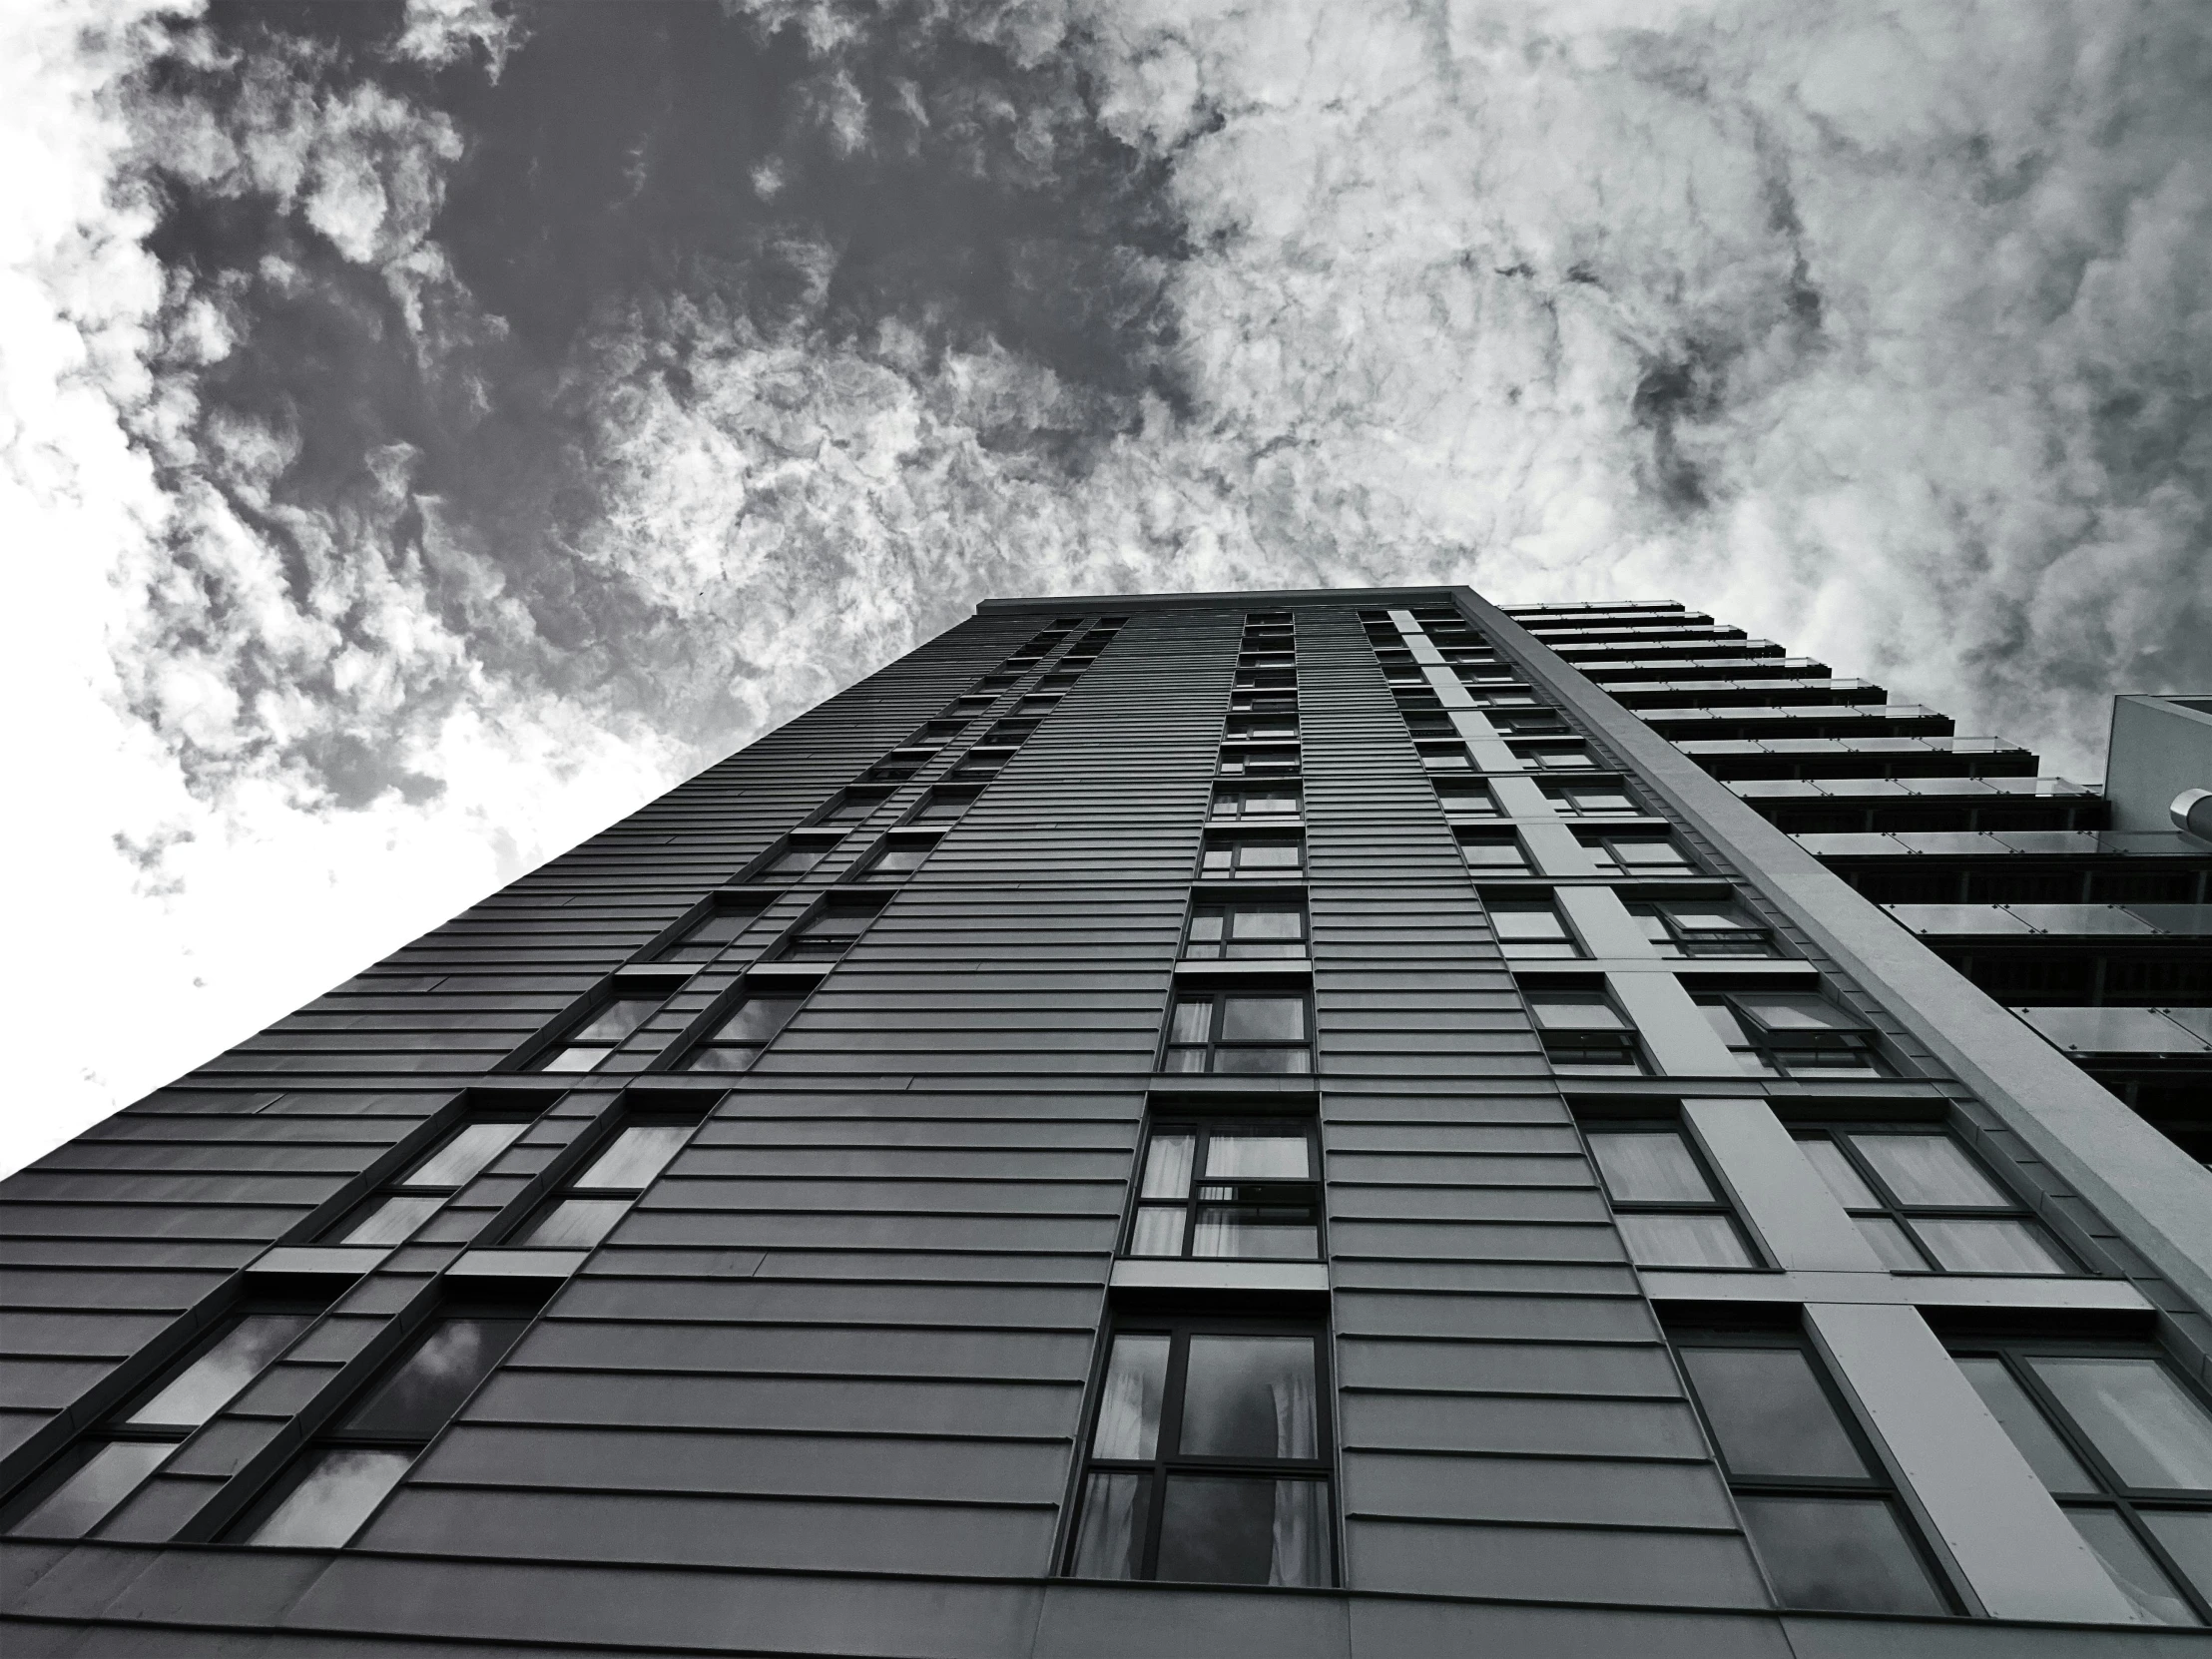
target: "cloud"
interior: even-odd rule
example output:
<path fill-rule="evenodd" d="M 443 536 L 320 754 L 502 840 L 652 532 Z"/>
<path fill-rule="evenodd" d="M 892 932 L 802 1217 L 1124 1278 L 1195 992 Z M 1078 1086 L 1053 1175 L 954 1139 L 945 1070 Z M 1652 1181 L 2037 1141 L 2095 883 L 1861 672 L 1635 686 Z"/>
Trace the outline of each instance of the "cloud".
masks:
<path fill-rule="evenodd" d="M 37 851 L 77 908 L 128 937 L 148 1035 L 56 1061 L 50 1095 L 81 1114 L 165 1076 L 997 593 L 1469 579 L 1499 599 L 1676 596 L 2094 772 L 2110 693 L 2212 685 L 2207 558 L 2207 150 L 2212 24 L 2177 6 L 1170 6 L 1147 0 L 934 5 L 519 6 L 416 4 L 60 13 L 26 22 L 11 64 L 14 176 L 38 180 L 11 246 L 8 489 L 20 544 L 56 548 L 25 588 L 59 622 L 38 661 L 57 730 L 34 768 L 69 805 Z"/>

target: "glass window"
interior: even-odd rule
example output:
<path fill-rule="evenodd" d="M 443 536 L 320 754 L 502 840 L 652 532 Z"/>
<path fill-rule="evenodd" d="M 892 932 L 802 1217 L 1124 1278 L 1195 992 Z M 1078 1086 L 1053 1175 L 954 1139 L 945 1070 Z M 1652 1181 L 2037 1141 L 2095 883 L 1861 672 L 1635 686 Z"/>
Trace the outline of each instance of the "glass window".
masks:
<path fill-rule="evenodd" d="M 559 1194 L 536 1212 L 508 1244 L 533 1248 L 591 1249 L 600 1243 L 626 1215 L 638 1197 L 684 1147 L 698 1126 L 696 1121 L 627 1123 L 566 1183 Z"/>
<path fill-rule="evenodd" d="M 1431 773 L 1471 772 L 1471 763 L 1464 744 L 1455 739 L 1448 742 L 1418 742 L 1414 747 L 1424 769 Z"/>
<path fill-rule="evenodd" d="M 1771 931 L 1743 906 L 1728 899 L 1633 900 L 1626 905 L 1659 955 L 1684 957 L 1773 956 L 1778 954 Z"/>
<path fill-rule="evenodd" d="M 2075 1271 L 2067 1256 L 2037 1221 L 1947 1132 L 1938 1128 L 1912 1130 L 1803 1127 L 1795 1131 L 1801 1148 L 1892 1272 L 2062 1275 Z"/>
<path fill-rule="evenodd" d="M 1553 1071 L 1568 1075 L 1640 1075 L 1646 1070 L 1632 1025 L 1600 991 L 1533 989 L 1526 993 L 1527 1002 Z"/>
<path fill-rule="evenodd" d="M 1307 933 L 1304 907 L 1294 900 L 1250 900 L 1201 901 L 1193 906 L 1183 955 L 1191 960 L 1279 958 L 1298 958 L 1307 955 Z"/>
<path fill-rule="evenodd" d="M 884 789 L 855 787 L 844 790 L 822 818 L 823 824 L 849 825 L 868 818 L 893 793 Z"/>
<path fill-rule="evenodd" d="M 1750 1269 L 1759 1266 L 1735 1220 L 1681 1130 L 1670 1126 L 1586 1128 L 1583 1135 L 1598 1169 L 1631 1261 L 1647 1268 Z"/>
<path fill-rule="evenodd" d="M 914 816 L 917 822 L 934 823 L 959 818 L 975 801 L 978 795 L 975 790 L 939 787 L 931 790 Z"/>
<path fill-rule="evenodd" d="M 1179 991 L 1171 1012 L 1163 1069 L 1172 1072 L 1307 1073 L 1313 1069 L 1306 995 L 1252 990 Z"/>
<path fill-rule="evenodd" d="M 1438 778 L 1432 781 L 1441 806 L 1447 815 L 1455 817 L 1494 817 L 1499 815 L 1498 804 L 1486 785 L 1471 779 Z"/>
<path fill-rule="evenodd" d="M 1544 794 L 1563 816 L 1593 817 L 1608 816 L 1639 816 L 1642 809 L 1619 782 L 1590 780 L 1567 783 L 1546 783 L 1540 786 Z"/>
<path fill-rule="evenodd" d="M 739 1072 L 751 1069 L 771 1041 L 796 1013 L 812 989 L 812 985 L 783 988 L 749 988 L 735 1007 L 680 1059 L 679 1068 L 696 1071 Z"/>
<path fill-rule="evenodd" d="M 935 846 L 938 836 L 900 831 L 888 837 L 867 861 L 858 878 L 868 881 L 900 881 L 921 866 Z"/>
<path fill-rule="evenodd" d="M 2212 1409 L 2155 1352 L 2092 1352 L 2076 1346 L 2017 1341 L 1959 1346 L 1955 1362 L 2139 1615 L 2149 1623 L 2194 1626 L 2212 1622 Z"/>
<path fill-rule="evenodd" d="M 1206 877 L 1239 876 L 1292 876 L 1304 869 L 1303 842 L 1294 834 L 1262 835 L 1247 834 L 1231 835 L 1210 834 L 1203 849 L 1202 872 Z"/>
<path fill-rule="evenodd" d="M 1929 1565 L 1889 1484 L 1801 1341 L 1792 1334 L 1729 1336 L 1697 1333 L 1675 1338 L 1678 1355 L 1750 1537 L 1785 1607 L 1932 1615 L 1950 1612 L 1948 1597 Z"/>
<path fill-rule="evenodd" d="M 606 1061 L 627 1036 L 644 1024 L 662 1006 L 666 991 L 620 993 L 586 1013 L 567 1036 L 548 1049 L 529 1069 L 558 1073 L 588 1072 Z"/>
<path fill-rule="evenodd" d="M 1225 745 L 1220 758 L 1220 774 L 1226 778 L 1269 778 L 1295 776 L 1300 770 L 1300 748 L 1295 744 L 1276 745 Z"/>
<path fill-rule="evenodd" d="M 346 1544 L 404 1475 L 414 1459 L 498 1364 L 528 1324 L 528 1313 L 514 1309 L 450 1311 L 432 1319 L 405 1355 L 374 1380 L 334 1421 L 331 1427 L 298 1457 L 233 1531 L 234 1540 L 250 1544 L 333 1548 Z"/>
<path fill-rule="evenodd" d="M 778 880 L 795 878 L 810 871 L 837 846 L 841 837 L 839 833 L 800 831 L 790 835 L 782 846 L 773 852 L 757 873 L 760 879 Z"/>
<path fill-rule="evenodd" d="M 350 1211 L 320 1242 L 348 1246 L 394 1246 L 402 1243 L 443 1206 L 450 1195 L 478 1175 L 528 1127 L 523 1120 L 487 1120 L 462 1125 L 404 1174 Z"/>
<path fill-rule="evenodd" d="M 1217 787 L 1212 811 L 1217 818 L 1250 819 L 1296 818 L 1302 809 L 1301 793 L 1297 785 Z"/>
<path fill-rule="evenodd" d="M 1521 960 L 1575 957 L 1585 954 L 1549 897 L 1486 900 L 1484 905 L 1501 952 L 1509 960 Z"/>
<path fill-rule="evenodd" d="M 1566 742 L 1515 742 L 1511 747 L 1529 769 L 1537 771 L 1563 771 L 1592 769 L 1596 763 L 1580 741 Z"/>
<path fill-rule="evenodd" d="M 1879 1054 L 1877 1032 L 1856 1015 L 1813 992 L 1748 991 L 1696 998 L 1711 1024 L 1744 1071 L 1756 1075 L 1876 1077 L 1890 1074 Z"/>
<path fill-rule="evenodd" d="M 1463 830 L 1458 832 L 1457 839 L 1463 859 L 1478 876 L 1512 876 L 1531 874 L 1531 868 L 1516 836 L 1509 830 Z"/>
<path fill-rule="evenodd" d="M 833 898 L 805 918 L 785 941 L 779 953 L 783 959 L 823 959 L 840 957 L 860 935 L 878 912 L 879 903 Z"/>
<path fill-rule="evenodd" d="M 1662 832 L 1595 834 L 1583 830 L 1583 844 L 1601 868 L 1625 875 L 1679 875 L 1693 871 L 1695 866 L 1687 853 L 1668 835 Z"/>
<path fill-rule="evenodd" d="M 1147 1139 L 1141 1165 L 1138 1197 L 1125 1254 L 1140 1257 L 1316 1260 L 1319 1254 L 1318 1152 L 1311 1125 L 1292 1121 L 1266 1122 L 1198 1120 L 1156 1123 Z"/>
<path fill-rule="evenodd" d="M 306 1331 L 322 1310 L 316 1306 L 253 1306 L 234 1314 L 118 1411 L 32 1477 L 7 1506 L 9 1534 L 74 1539 L 90 1535 L 146 1481 L 182 1441 L 237 1397 Z"/>
<path fill-rule="evenodd" d="M 1329 1429 L 1319 1334 L 1311 1328 L 1248 1326 L 1192 1321 L 1116 1331 L 1100 1392 L 1077 1524 L 1066 1571 L 1077 1577 L 1322 1587 L 1334 1581 L 1333 1512 L 1329 1491 Z"/>
<path fill-rule="evenodd" d="M 758 901 L 740 904 L 720 905 L 707 911 L 687 928 L 680 937 L 657 953 L 654 959 L 660 961 L 703 962 L 711 960 L 742 934 L 763 907 Z"/>

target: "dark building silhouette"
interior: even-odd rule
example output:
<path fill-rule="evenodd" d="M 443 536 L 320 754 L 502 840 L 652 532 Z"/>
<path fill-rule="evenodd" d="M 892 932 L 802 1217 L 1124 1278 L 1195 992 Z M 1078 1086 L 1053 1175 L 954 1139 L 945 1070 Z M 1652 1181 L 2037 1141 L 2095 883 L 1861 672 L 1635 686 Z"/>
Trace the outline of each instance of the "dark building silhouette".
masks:
<path fill-rule="evenodd" d="M 9 1654 L 387 1655 L 509 1651 L 984 1655 L 2126 1655 L 2194 1651 L 2212 1612 L 2211 1096 L 2203 699 L 2123 705 L 2110 794 L 2036 776 L 2035 757 L 1669 603 L 1497 609 L 1462 588 L 999 602 L 16 1176 L 7 1186 L 6 1604 Z"/>

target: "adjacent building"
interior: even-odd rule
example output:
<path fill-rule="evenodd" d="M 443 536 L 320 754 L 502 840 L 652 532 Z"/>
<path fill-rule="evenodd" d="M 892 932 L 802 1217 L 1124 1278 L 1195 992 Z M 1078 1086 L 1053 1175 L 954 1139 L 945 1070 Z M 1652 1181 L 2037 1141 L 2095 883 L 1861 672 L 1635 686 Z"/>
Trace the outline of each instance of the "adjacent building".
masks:
<path fill-rule="evenodd" d="M 2108 793 L 2039 776 L 2034 756 L 1671 603 L 1501 608 L 1446 588 L 988 602 L 976 615 L 6 1183 L 5 1604 L 10 1654 L 844 1653 L 954 1655 L 2146 1655 L 2199 1650 L 2212 1613 L 2212 952 L 2205 699 L 2126 699 Z"/>

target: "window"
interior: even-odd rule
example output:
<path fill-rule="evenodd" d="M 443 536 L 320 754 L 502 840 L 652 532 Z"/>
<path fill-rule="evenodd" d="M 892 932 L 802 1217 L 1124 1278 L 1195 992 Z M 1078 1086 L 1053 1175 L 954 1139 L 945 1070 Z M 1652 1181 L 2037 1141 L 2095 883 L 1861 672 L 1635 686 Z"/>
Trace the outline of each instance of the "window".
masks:
<path fill-rule="evenodd" d="M 1197 991 L 1179 990 L 1172 1008 L 1163 1069 L 1170 1072 L 1307 1073 L 1313 1069 L 1306 995 L 1254 990 Z"/>
<path fill-rule="evenodd" d="M 1500 811 L 1498 804 L 1485 784 L 1470 779 L 1436 779 L 1433 784 L 1440 804 L 1447 815 L 1460 817 L 1475 816 L 1496 817 Z"/>
<path fill-rule="evenodd" d="M 2075 1271 L 2063 1252 L 2021 1204 L 1995 1181 L 1959 1142 L 1940 1128 L 1886 1127 L 1798 1128 L 1799 1145 L 1889 1268 L 1896 1272 L 2061 1275 Z"/>
<path fill-rule="evenodd" d="M 1493 710 L 1488 717 L 1492 726 L 1503 735 L 1511 737 L 1543 735 L 1566 732 L 1567 728 L 1559 714 L 1547 709 L 1532 708 L 1523 710 Z M 1546 754 L 1543 764 L 1554 764 Z"/>
<path fill-rule="evenodd" d="M 996 694 L 1010 688 L 1017 683 L 1020 675 L 1001 671 L 986 675 L 977 682 L 975 690 L 978 694 Z"/>
<path fill-rule="evenodd" d="M 1278 876 L 1295 873 L 1303 869 L 1303 843 L 1295 834 L 1275 835 L 1237 834 L 1233 835 L 1209 835 L 1203 849 L 1202 873 L 1207 876 Z"/>
<path fill-rule="evenodd" d="M 796 1013 L 818 981 L 795 983 L 756 978 L 748 981 L 738 1003 L 681 1058 L 679 1070 L 739 1073 L 751 1069 L 767 1046 Z"/>
<path fill-rule="evenodd" d="M 1540 786 L 1542 792 L 1564 816 L 1638 816 L 1641 812 L 1639 805 L 1622 784 L 1611 780 L 1594 780 L 1586 782 L 1564 783 L 1547 783 Z"/>
<path fill-rule="evenodd" d="M 959 720 L 963 727 L 969 721 L 987 712 L 998 701 L 994 695 L 966 695 L 953 700 L 944 711 L 945 718 Z"/>
<path fill-rule="evenodd" d="M 1951 1611 L 1948 1596 L 1930 1567 L 1875 1456 L 1795 1332 L 1678 1335 L 1676 1351 L 1753 1544 L 1784 1607 L 1805 1609 L 1938 1615 Z"/>
<path fill-rule="evenodd" d="M 1430 772 L 1470 771 L 1472 767 L 1464 744 L 1455 739 L 1445 742 L 1418 742 L 1414 747 L 1424 769 Z"/>
<path fill-rule="evenodd" d="M 405 1356 L 369 1384 L 234 1529 L 231 1540 L 250 1544 L 333 1548 L 345 1545 L 402 1477 L 420 1451 L 475 1390 L 523 1332 L 530 1312 L 505 1305 L 480 1309 L 452 1307 L 433 1319 Z"/>
<path fill-rule="evenodd" d="M 821 815 L 820 823 L 844 826 L 859 822 L 872 814 L 893 793 L 886 789 L 859 787 L 855 786 L 842 791 L 827 812 Z"/>
<path fill-rule="evenodd" d="M 897 784 L 911 779 L 918 769 L 918 764 L 893 760 L 873 765 L 864 776 L 869 782 L 880 784 Z"/>
<path fill-rule="evenodd" d="M 1080 1507 L 1066 1571 L 1074 1577 L 1322 1587 L 1334 1582 L 1328 1404 L 1322 1335 L 1310 1326 L 1163 1321 L 1130 1323 L 1115 1331 L 1099 1392 Z"/>
<path fill-rule="evenodd" d="M 569 1033 L 539 1056 L 529 1069 L 553 1073 L 586 1073 L 602 1064 L 629 1035 L 640 1027 L 658 1010 L 669 993 L 665 988 L 633 989 L 617 988 L 611 996 L 581 1018 Z"/>
<path fill-rule="evenodd" d="M 779 953 L 783 959 L 822 959 L 841 956 L 866 928 L 880 908 L 880 901 L 835 896 L 807 916 L 785 941 Z"/>
<path fill-rule="evenodd" d="M 130 1401 L 28 1483 L 9 1506 L 9 1533 L 71 1539 L 89 1535 L 130 1497 L 180 1443 L 242 1392 L 319 1317 L 321 1307 L 258 1304 L 234 1313 Z"/>
<path fill-rule="evenodd" d="M 1222 749 L 1220 771 L 1223 777 L 1278 777 L 1296 775 L 1300 769 L 1300 750 L 1296 744 L 1273 746 L 1230 746 Z"/>
<path fill-rule="evenodd" d="M 899 830 L 888 835 L 860 869 L 855 879 L 872 882 L 902 880 L 922 864 L 936 844 L 939 835 L 933 832 L 918 832 Z"/>
<path fill-rule="evenodd" d="M 948 776 L 956 782 L 971 783 L 986 781 L 995 775 L 1011 757 L 1012 751 L 1000 749 L 978 749 L 969 752 L 951 772 Z"/>
<path fill-rule="evenodd" d="M 655 954 L 653 960 L 661 962 L 703 962 L 711 960 L 740 935 L 765 906 L 761 899 L 717 899 L 677 937 Z"/>
<path fill-rule="evenodd" d="M 953 787 L 937 787 L 930 791 L 914 815 L 914 821 L 933 824 L 957 819 L 973 804 L 979 794 L 978 790 Z"/>
<path fill-rule="evenodd" d="M 1754 1269 L 1760 1265 L 1703 1163 L 1680 1129 L 1670 1125 L 1585 1127 L 1584 1137 L 1610 1200 L 1616 1223 L 1633 1262 L 1644 1267 L 1686 1269 Z"/>
<path fill-rule="evenodd" d="M 1516 742 L 1510 747 L 1528 769 L 1538 771 L 1558 771 L 1590 769 L 1596 764 L 1582 744 L 1576 742 Z"/>
<path fill-rule="evenodd" d="M 1747 991 L 1697 997 L 1701 1009 L 1746 1072 L 1758 1075 L 1873 1077 L 1889 1074 L 1877 1055 L 1877 1033 L 1858 1016 L 1812 992 Z"/>
<path fill-rule="evenodd" d="M 394 1246 L 404 1242 L 461 1187 L 474 1178 L 528 1126 L 523 1120 L 473 1122 L 462 1125 L 402 1175 L 352 1210 L 320 1239 L 323 1244 L 346 1246 Z"/>
<path fill-rule="evenodd" d="M 630 1122 L 621 1127 L 556 1196 L 539 1208 L 505 1244 L 516 1248 L 589 1249 L 598 1246 L 695 1132 L 698 1119 L 679 1121 Z"/>
<path fill-rule="evenodd" d="M 1730 899 L 1670 899 L 1632 901 L 1626 905 L 1659 955 L 1673 957 L 1778 956 L 1771 931 L 1742 905 Z"/>
<path fill-rule="evenodd" d="M 1034 729 L 1035 721 L 1055 709 L 1061 699 L 1057 691 L 1045 695 L 1041 686 L 1039 693 L 1022 698 L 1014 711 L 1015 716 L 1030 723 L 1030 730 Z"/>
<path fill-rule="evenodd" d="M 1291 712 L 1283 714 L 1231 715 L 1226 722 L 1225 738 L 1232 742 L 1294 741 L 1300 734 L 1295 705 Z"/>
<path fill-rule="evenodd" d="M 1585 832 L 1580 838 L 1602 871 L 1609 865 L 1613 871 L 1627 875 L 1677 875 L 1694 871 L 1695 866 L 1669 835 L 1659 832 L 1606 834 Z"/>
<path fill-rule="evenodd" d="M 1508 960 L 1576 957 L 1585 954 L 1549 896 L 1521 898 L 1489 899 L 1483 903 L 1500 949 Z"/>
<path fill-rule="evenodd" d="M 810 871 L 838 844 L 843 831 L 794 831 L 768 858 L 758 871 L 758 878 L 770 880 L 794 879 Z"/>
<path fill-rule="evenodd" d="M 1295 900 L 1239 900 L 1201 901 L 1193 905 L 1183 956 L 1195 960 L 1302 957 L 1307 954 L 1307 929 L 1303 905 Z"/>
<path fill-rule="evenodd" d="M 1137 1204 L 1124 1254 L 1132 1257 L 1163 1258 L 1315 1260 L 1319 1257 L 1318 1149 L 1311 1122 L 1241 1122 L 1200 1120 L 1156 1123 L 1146 1143 Z"/>
<path fill-rule="evenodd" d="M 1460 850 L 1468 866 L 1479 875 L 1526 875 L 1532 871 L 1516 835 L 1510 830 L 1462 830 L 1456 834 Z"/>
<path fill-rule="evenodd" d="M 1553 1071 L 1568 1075 L 1597 1076 L 1641 1075 L 1645 1070 L 1632 1025 L 1602 992 L 1540 989 L 1526 992 L 1528 1005 Z"/>
<path fill-rule="evenodd" d="M 1261 819 L 1299 816 L 1302 804 L 1301 790 L 1294 784 L 1271 786 L 1218 787 L 1213 798 L 1213 815 L 1218 818 Z"/>
<path fill-rule="evenodd" d="M 1958 1347 L 1957 1364 L 2122 1591 L 2149 1623 L 2198 1626 L 2212 1620 L 2212 1411 L 2174 1371 L 2153 1354 L 2011 1341 Z"/>

